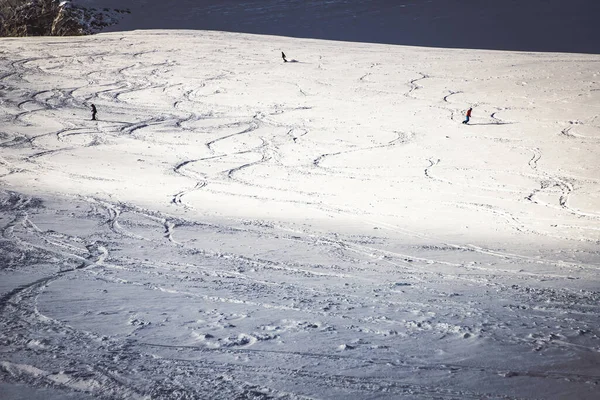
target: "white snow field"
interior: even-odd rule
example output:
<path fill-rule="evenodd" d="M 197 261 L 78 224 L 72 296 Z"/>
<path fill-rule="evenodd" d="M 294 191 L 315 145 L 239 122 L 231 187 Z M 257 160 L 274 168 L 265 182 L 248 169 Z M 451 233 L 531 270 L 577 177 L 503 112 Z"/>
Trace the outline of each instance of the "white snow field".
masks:
<path fill-rule="evenodd" d="M 138 31 L 89 37 L 6 39 L 0 40 L 0 399 L 597 399 L 600 392 L 600 116 L 600 55 L 436 49 L 196 31 Z M 468 107 L 474 108 L 470 126 L 461 124 Z M 98 106 L 98 121 L 91 121 L 90 104 Z"/>

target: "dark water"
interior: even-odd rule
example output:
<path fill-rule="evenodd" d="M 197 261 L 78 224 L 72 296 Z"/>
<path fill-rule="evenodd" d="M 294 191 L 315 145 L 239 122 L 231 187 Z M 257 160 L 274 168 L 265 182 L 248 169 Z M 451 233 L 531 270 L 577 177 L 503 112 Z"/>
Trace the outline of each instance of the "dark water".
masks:
<path fill-rule="evenodd" d="M 129 3 L 134 14 L 113 30 L 134 29 L 202 29 L 348 41 L 439 47 L 507 50 L 600 53 L 600 0 L 375 0 L 371 1 L 345 0 L 314 1 L 310 0 L 192 0 L 167 1 L 147 0 Z"/>

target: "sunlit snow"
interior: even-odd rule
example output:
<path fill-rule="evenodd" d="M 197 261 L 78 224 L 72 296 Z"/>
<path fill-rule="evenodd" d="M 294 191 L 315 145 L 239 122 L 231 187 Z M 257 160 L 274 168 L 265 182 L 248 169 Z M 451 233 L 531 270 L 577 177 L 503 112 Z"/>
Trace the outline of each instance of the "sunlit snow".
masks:
<path fill-rule="evenodd" d="M 596 398 L 600 381 L 599 301 L 600 237 L 600 56 L 592 55 L 419 48 L 200 31 L 141 31 L 84 37 L 9 39 L 0 40 L 0 227 L 0 398 L 306 399 L 371 399 Z M 470 124 L 462 124 L 467 108 L 474 107 Z M 91 103 L 98 107 L 97 121 L 91 121 Z"/>

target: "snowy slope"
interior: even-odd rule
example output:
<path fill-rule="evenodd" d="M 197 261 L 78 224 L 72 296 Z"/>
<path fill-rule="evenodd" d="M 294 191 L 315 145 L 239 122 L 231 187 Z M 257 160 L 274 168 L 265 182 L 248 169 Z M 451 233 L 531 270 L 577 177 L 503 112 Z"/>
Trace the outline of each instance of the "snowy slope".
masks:
<path fill-rule="evenodd" d="M 133 398 L 182 399 L 283 398 L 594 399 L 600 382 L 599 300 L 600 238 L 599 157 L 600 56 L 416 48 L 197 31 L 142 31 L 73 38 L 4 39 L 0 44 L 0 177 L 2 184 L 0 207 L 0 398 Z M 472 125 L 460 124 L 469 105 L 474 107 Z M 90 121 L 90 103 L 98 107 L 98 121 Z M 282 63 L 281 50 L 293 62 Z"/>
<path fill-rule="evenodd" d="M 600 29 L 598 22 L 600 3 L 596 0 L 413 0 L 409 1 L 393 0 L 225 0 L 179 0 L 175 2 L 160 0 L 142 0 L 125 2 L 121 0 L 73 0 L 76 4 L 98 8 L 127 8 L 132 11 L 119 24 L 106 29 L 112 31 L 143 29 L 198 29 L 322 39 L 434 47 L 586 53 L 600 54 Z"/>

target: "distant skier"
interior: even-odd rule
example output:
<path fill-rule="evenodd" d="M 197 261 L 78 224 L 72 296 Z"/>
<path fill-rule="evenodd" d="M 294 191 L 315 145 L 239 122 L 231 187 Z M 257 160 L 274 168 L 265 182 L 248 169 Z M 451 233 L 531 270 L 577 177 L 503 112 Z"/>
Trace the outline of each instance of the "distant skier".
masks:
<path fill-rule="evenodd" d="M 470 121 L 472 110 L 472 108 L 470 108 L 467 110 L 466 117 L 465 121 L 461 122 L 464 124 L 468 124 L 469 120 Z"/>
<path fill-rule="evenodd" d="M 92 120 L 96 120 L 96 116 L 97 112 L 96 106 L 93 104 L 91 104 L 92 118 Z"/>
<path fill-rule="evenodd" d="M 284 52 L 281 53 L 282 57 L 282 58 L 284 62 L 288 62 L 286 58 L 286 54 L 285 56 Z"/>

